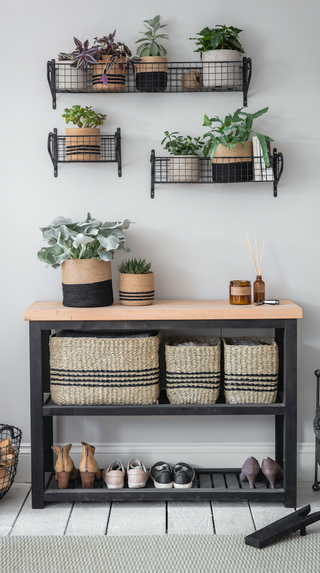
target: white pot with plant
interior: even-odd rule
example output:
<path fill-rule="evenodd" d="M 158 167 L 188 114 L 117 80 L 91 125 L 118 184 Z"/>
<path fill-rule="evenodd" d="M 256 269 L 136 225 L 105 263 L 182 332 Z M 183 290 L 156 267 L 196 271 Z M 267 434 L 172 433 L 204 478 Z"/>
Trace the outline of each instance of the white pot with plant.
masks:
<path fill-rule="evenodd" d="M 216 117 L 210 119 L 205 114 L 203 126 L 211 128 L 203 135 L 204 143 L 202 147 L 202 152 L 205 157 L 209 155 L 212 161 L 213 169 L 213 178 L 214 182 L 253 181 L 254 169 L 253 160 L 258 161 L 261 158 L 253 158 L 253 153 L 252 142 L 248 139 L 253 135 L 257 137 L 261 146 L 262 157 L 267 167 L 269 167 L 268 142 L 275 141 L 268 136 L 256 132 L 252 129 L 253 121 L 268 111 L 268 107 L 251 114 L 243 111 L 242 107 L 232 114 L 229 114 L 223 119 Z"/>
<path fill-rule="evenodd" d="M 106 118 L 106 114 L 97 113 L 88 106 L 84 108 L 79 105 L 75 105 L 70 108 L 66 108 L 65 112 L 62 116 L 65 120 L 67 124 L 72 123 L 78 127 L 74 128 L 66 128 L 66 156 L 69 161 L 100 161 L 100 129 L 96 126 L 100 126 Z"/>
<path fill-rule="evenodd" d="M 89 42 L 87 39 L 82 45 L 81 41 L 74 37 L 74 40 L 76 47 L 72 52 L 66 53 L 61 52 L 58 56 L 59 63 L 57 64 L 55 72 L 56 74 L 56 86 L 59 91 L 76 92 L 83 92 L 87 90 L 87 87 L 91 87 L 92 83 L 92 67 L 96 62 L 96 58 L 98 51 L 98 47 L 94 46 L 89 48 Z"/>
<path fill-rule="evenodd" d="M 119 298 L 122 305 L 133 306 L 143 306 L 153 304 L 155 292 L 154 279 L 154 273 L 150 270 L 152 263 L 144 259 L 139 259 L 133 258 L 122 262 L 118 265 L 119 277 Z"/>
<path fill-rule="evenodd" d="M 125 90 L 125 72 L 126 68 L 130 69 L 134 72 L 136 64 L 141 60 L 138 56 L 133 56 L 130 50 L 126 44 L 122 42 L 115 42 L 114 37 L 115 39 L 116 29 L 113 33 L 98 39 L 98 37 L 95 38 L 95 44 L 99 53 L 96 58 L 98 61 L 93 68 L 93 91 L 114 92 L 121 92 Z"/>
<path fill-rule="evenodd" d="M 165 142 L 164 149 L 174 156 L 169 161 L 168 178 L 170 182 L 188 183 L 193 182 L 198 182 L 200 179 L 200 160 L 198 154 L 204 142 L 200 140 L 200 137 L 196 138 L 189 137 L 189 135 L 185 137 L 180 135 L 176 132 L 170 133 L 165 130 L 165 138 L 161 141 L 162 146 Z"/>
<path fill-rule="evenodd" d="M 161 17 L 158 14 L 155 18 L 148 20 L 144 20 L 144 25 L 147 29 L 147 32 L 139 32 L 145 36 L 135 42 L 141 44 L 137 49 L 137 53 L 141 59 L 141 63 L 137 64 L 136 75 L 136 90 L 144 92 L 160 92 L 165 91 L 167 84 L 167 58 L 165 57 L 167 53 L 166 49 L 158 42 L 159 38 L 164 39 L 168 39 L 167 34 L 158 34 L 157 31 L 166 26 L 166 24 L 160 24 Z"/>
<path fill-rule="evenodd" d="M 241 87 L 243 82 L 242 77 L 242 55 L 244 51 L 238 37 L 241 30 L 232 26 L 228 27 L 224 25 L 218 25 L 211 29 L 207 27 L 197 34 L 200 38 L 188 38 L 191 40 L 196 40 L 196 45 L 200 47 L 194 52 L 199 52 L 203 63 L 203 86 L 210 89 L 226 88 L 224 89 L 233 89 Z"/>
<path fill-rule="evenodd" d="M 115 250 L 120 249 L 130 253 L 129 248 L 124 245 L 127 238 L 123 231 L 129 228 L 131 221 L 126 219 L 122 222 L 102 222 L 92 218 L 89 212 L 86 219 L 81 222 L 73 222 L 70 218 L 58 217 L 41 229 L 43 240 L 37 254 L 39 260 L 54 268 L 62 267 L 62 274 L 63 305 L 69 307 L 92 307 L 109 306 L 113 304 L 113 296 L 111 266 L 111 261 L 114 257 Z"/>

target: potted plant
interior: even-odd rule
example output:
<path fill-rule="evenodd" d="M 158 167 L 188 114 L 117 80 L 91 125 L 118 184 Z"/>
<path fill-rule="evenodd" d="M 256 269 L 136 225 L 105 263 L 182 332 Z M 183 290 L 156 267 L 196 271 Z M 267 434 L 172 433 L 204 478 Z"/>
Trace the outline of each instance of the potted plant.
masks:
<path fill-rule="evenodd" d="M 132 258 L 124 261 L 118 265 L 119 277 L 119 297 L 121 304 L 131 306 L 152 305 L 154 298 L 154 274 L 150 269 L 152 263 L 143 259 Z"/>
<path fill-rule="evenodd" d="M 126 236 L 122 231 L 129 228 L 131 221 L 126 219 L 122 222 L 102 222 L 91 217 L 89 212 L 86 219 L 81 222 L 73 222 L 70 218 L 58 217 L 41 229 L 43 240 L 37 255 L 39 260 L 57 269 L 61 264 L 62 274 L 63 305 L 70 307 L 91 307 L 108 306 L 113 303 L 113 296 L 111 270 L 111 261 L 114 257 L 115 250 L 120 249 L 130 253 L 130 248 L 125 246 Z"/>
<path fill-rule="evenodd" d="M 62 116 L 65 120 L 67 124 L 72 123 L 78 127 L 74 128 L 66 128 L 66 152 L 67 160 L 72 161 L 100 161 L 100 130 L 97 126 L 102 125 L 106 117 L 106 114 L 97 113 L 91 109 L 92 106 L 87 106 L 84 108 L 79 105 L 75 105 L 70 108 L 66 108 L 65 112 Z"/>
<path fill-rule="evenodd" d="M 262 152 L 262 156 L 267 166 L 269 166 L 269 159 L 267 142 L 274 141 L 270 137 L 256 132 L 252 129 L 253 121 L 268 111 L 268 107 L 251 114 L 244 112 L 242 107 L 233 114 L 227 115 L 224 120 L 216 117 L 210 119 L 205 114 L 203 125 L 211 129 L 203 135 L 204 143 L 202 147 L 202 152 L 205 157 L 210 155 L 213 166 L 213 177 L 215 182 L 251 181 L 253 178 L 253 160 L 252 141 L 249 141 L 249 136 L 253 135 L 257 137 L 260 143 Z"/>
<path fill-rule="evenodd" d="M 92 65 L 96 64 L 96 57 L 99 49 L 95 46 L 89 48 L 89 42 L 87 39 L 82 45 L 81 41 L 74 37 L 74 40 L 76 47 L 72 52 L 66 53 L 63 52 L 59 53 L 58 58 L 60 64 L 57 68 L 56 73 L 56 86 L 62 91 L 74 91 L 72 92 L 86 91 L 87 87 L 92 83 L 92 74 L 90 74 L 91 80 L 87 78 L 88 74 L 88 70 L 92 70 Z"/>
<path fill-rule="evenodd" d="M 93 91 L 105 91 L 120 92 L 125 90 L 125 68 L 131 68 L 133 72 L 136 65 L 140 60 L 138 56 L 133 56 L 130 50 L 126 44 L 122 42 L 115 42 L 115 38 L 116 30 L 112 33 L 99 39 L 96 36 L 95 41 L 98 50 L 97 61 L 93 68 Z"/>
<path fill-rule="evenodd" d="M 148 20 L 144 20 L 144 25 L 148 31 L 140 33 L 145 35 L 135 42 L 141 44 L 137 49 L 137 53 L 141 59 L 141 64 L 137 64 L 136 75 L 136 89 L 145 92 L 160 92 L 165 91 L 167 84 L 167 58 L 165 57 L 167 53 L 166 49 L 158 42 L 159 38 L 164 39 L 168 39 L 167 34 L 158 34 L 157 31 L 166 26 L 166 24 L 160 24 L 161 17 L 158 14 L 155 18 Z"/>
<path fill-rule="evenodd" d="M 175 157 L 170 158 L 168 175 L 170 182 L 196 182 L 200 180 L 200 161 L 197 153 L 204 144 L 200 137 L 196 138 L 189 137 L 189 135 L 185 137 L 178 134 L 178 132 L 172 132 L 171 135 L 168 131 L 164 131 L 166 137 L 162 140 L 161 145 L 165 144 L 164 149 L 169 151 L 169 153 Z"/>
<path fill-rule="evenodd" d="M 213 89 L 223 87 L 231 89 L 242 85 L 241 60 L 241 55 L 244 51 L 238 37 L 241 30 L 232 26 L 228 27 L 224 25 L 218 25 L 211 29 L 207 26 L 197 34 L 200 38 L 188 38 L 191 40 L 196 40 L 196 45 L 200 47 L 194 51 L 199 53 L 203 62 L 203 83 L 204 87 Z"/>

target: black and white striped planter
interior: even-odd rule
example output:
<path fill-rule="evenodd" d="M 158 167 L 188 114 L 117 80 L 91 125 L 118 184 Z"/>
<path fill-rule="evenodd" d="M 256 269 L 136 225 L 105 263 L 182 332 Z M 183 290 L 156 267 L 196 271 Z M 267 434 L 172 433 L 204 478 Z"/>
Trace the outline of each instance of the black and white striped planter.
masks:
<path fill-rule="evenodd" d="M 94 92 L 121 92 L 125 90 L 125 58 L 121 57 L 106 73 L 108 79 L 107 86 L 102 82 L 101 77 L 105 72 L 104 71 L 106 63 L 111 59 L 111 55 L 104 55 L 97 64 L 93 65 L 92 70 L 92 88 Z"/>
<path fill-rule="evenodd" d="M 94 258 L 90 259 L 74 259 L 63 262 L 61 266 L 62 270 L 62 279 L 63 305 L 69 307 L 100 307 L 112 305 L 114 301 L 113 295 L 111 269 L 111 265 L 110 261 L 101 261 Z"/>
<path fill-rule="evenodd" d="M 68 161 L 99 161 L 101 156 L 100 155 L 101 145 L 100 128 L 66 128 L 66 157 Z"/>
<path fill-rule="evenodd" d="M 154 288 L 154 272 L 150 272 L 145 274 L 135 274 L 119 273 L 119 299 L 121 304 L 129 306 L 141 306 L 153 304 L 155 291 Z"/>

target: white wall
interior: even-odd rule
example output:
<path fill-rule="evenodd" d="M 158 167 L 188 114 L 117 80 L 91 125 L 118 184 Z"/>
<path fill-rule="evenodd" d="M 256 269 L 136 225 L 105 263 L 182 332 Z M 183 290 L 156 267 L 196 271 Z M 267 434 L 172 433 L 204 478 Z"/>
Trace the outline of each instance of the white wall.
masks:
<path fill-rule="evenodd" d="M 315 410 L 315 369 L 320 366 L 319 345 L 320 302 L 318 252 L 319 170 L 319 55 L 315 43 L 318 35 L 319 5 L 317 0 L 294 3 L 290 0 L 260 2 L 256 0 L 203 2 L 200 6 L 188 0 L 152 2 L 123 0 L 121 4 L 97 0 L 92 4 L 82 1 L 12 0 L 1 5 L 0 32 L 2 46 L 1 85 L 1 275 L 1 360 L 0 421 L 19 426 L 23 431 L 22 466 L 27 471 L 29 460 L 29 403 L 28 324 L 23 322 L 23 312 L 33 301 L 61 299 L 61 273 L 41 265 L 36 256 L 41 238 L 39 228 L 59 214 L 80 220 L 89 212 L 102 220 L 121 220 L 126 217 L 136 222 L 127 233 L 133 256 L 151 258 L 156 279 L 156 298 L 161 299 L 227 299 L 230 278 L 255 278 L 253 266 L 244 241 L 245 232 L 251 239 L 265 237 L 263 272 L 268 297 L 289 298 L 303 307 L 304 317 L 298 326 L 298 439 L 302 462 L 300 475 L 313 480 L 313 418 Z M 257 121 L 256 128 L 274 138 L 276 147 L 284 154 L 285 168 L 278 190 L 278 199 L 273 198 L 271 184 L 157 186 L 154 200 L 150 199 L 150 152 L 153 147 L 158 155 L 163 154 L 160 143 L 165 129 L 195 136 L 204 134 L 203 114 L 222 116 L 242 106 L 242 93 L 164 94 L 57 94 L 57 110 L 53 111 L 46 76 L 46 61 L 73 48 L 73 35 L 84 41 L 117 30 L 116 39 L 126 42 L 133 50 L 144 20 L 158 15 L 162 15 L 170 41 L 166 43 L 169 61 L 198 60 L 194 42 L 187 40 L 205 27 L 223 23 L 244 29 L 239 38 L 253 63 L 253 74 L 248 99 L 250 112 L 269 106 L 269 112 Z M 117 442 L 126 462 L 130 454 L 160 457 L 159 442 L 176 459 L 172 441 L 186 461 L 204 463 L 195 453 L 199 444 L 217 456 L 224 441 L 230 465 L 234 466 L 234 453 L 241 443 L 239 464 L 249 454 L 267 455 L 273 441 L 273 419 L 211 418 L 181 418 L 60 419 L 55 438 L 62 443 L 87 441 L 101 446 L 106 462 L 117 455 Z M 54 179 L 52 165 L 46 149 L 47 134 L 55 127 L 64 132 L 63 109 L 77 103 L 107 114 L 104 133 L 113 133 L 119 126 L 122 131 L 123 177 L 118 179 L 116 165 L 59 165 L 59 177 Z M 117 264 L 123 255 L 117 253 L 113 263 L 114 293 L 118 292 Z M 179 450 L 188 441 L 191 449 Z"/>

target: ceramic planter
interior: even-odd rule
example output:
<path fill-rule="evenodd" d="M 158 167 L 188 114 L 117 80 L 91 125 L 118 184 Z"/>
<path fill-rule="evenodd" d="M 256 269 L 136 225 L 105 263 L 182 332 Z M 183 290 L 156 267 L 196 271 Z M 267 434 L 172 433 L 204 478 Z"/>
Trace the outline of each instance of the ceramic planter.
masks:
<path fill-rule="evenodd" d="M 119 273 L 119 298 L 122 305 L 133 306 L 144 306 L 153 304 L 154 296 L 154 273 L 152 272 L 142 274 L 135 274 Z"/>
<path fill-rule="evenodd" d="M 160 56 L 141 57 L 141 63 L 136 65 L 136 90 L 144 92 L 164 92 L 167 86 L 167 58 Z"/>
<path fill-rule="evenodd" d="M 242 67 L 241 69 L 242 56 L 237 50 L 211 50 L 202 53 L 203 70 L 203 86 L 210 89 L 219 88 L 233 89 L 242 86 Z"/>
<path fill-rule="evenodd" d="M 88 72 L 83 70 L 72 67 L 69 62 L 59 62 L 56 66 L 55 72 L 56 78 L 56 87 L 58 91 L 65 92 L 81 92 L 87 90 L 88 78 Z"/>
<path fill-rule="evenodd" d="M 108 82 L 106 86 L 101 80 L 101 77 L 104 72 L 105 64 L 111 59 L 111 55 L 104 55 L 97 64 L 93 65 L 92 74 L 92 87 L 93 91 L 104 92 L 121 92 L 125 90 L 125 58 L 120 58 L 112 67 L 106 74 L 108 78 Z M 120 63 L 122 68 L 120 68 Z"/>
<path fill-rule="evenodd" d="M 111 275 L 111 261 L 101 261 L 94 258 L 90 259 L 74 259 L 63 262 L 61 266 L 62 272 L 63 305 L 69 307 L 96 307 L 109 306 L 113 304 L 112 276 Z"/>
<path fill-rule="evenodd" d="M 218 145 L 212 162 L 213 172 L 213 181 L 218 183 L 221 182 L 244 182 L 253 180 L 253 150 L 251 141 L 246 141 L 246 148 L 242 143 L 238 143 L 229 151 L 229 146 L 225 147 L 221 144 Z"/>
<path fill-rule="evenodd" d="M 171 157 L 169 161 L 169 169 L 168 176 L 169 182 L 198 182 L 200 179 L 200 162 L 199 157 L 195 156 L 187 155 L 178 155 L 180 156 Z"/>
<path fill-rule="evenodd" d="M 66 128 L 66 156 L 68 161 L 100 161 L 100 128 Z"/>

